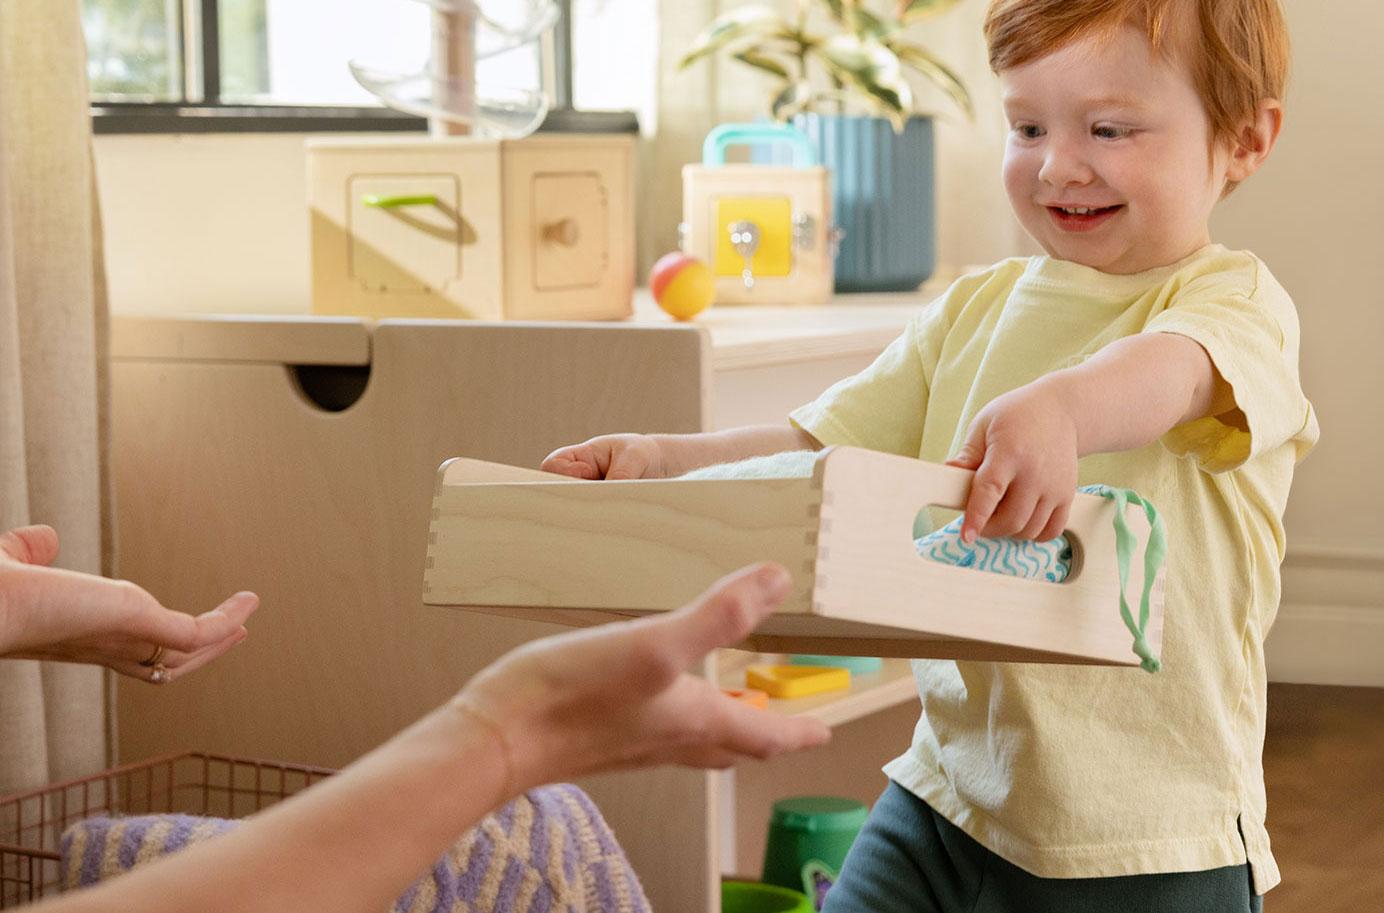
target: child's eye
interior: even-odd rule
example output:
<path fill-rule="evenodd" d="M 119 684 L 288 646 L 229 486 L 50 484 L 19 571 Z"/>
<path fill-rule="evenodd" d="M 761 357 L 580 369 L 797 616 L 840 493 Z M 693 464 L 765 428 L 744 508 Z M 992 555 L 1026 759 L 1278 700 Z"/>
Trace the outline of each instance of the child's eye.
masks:
<path fill-rule="evenodd" d="M 1037 139 L 1042 136 L 1043 132 L 1041 128 L 1035 124 L 1023 123 L 1013 125 L 1012 129 L 1015 134 L 1022 139 L 1029 140 Z"/>
<path fill-rule="evenodd" d="M 1107 125 L 1097 125 L 1092 128 L 1092 135 L 1101 139 L 1121 139 L 1129 136 L 1133 132 L 1131 128 L 1121 126 Z"/>

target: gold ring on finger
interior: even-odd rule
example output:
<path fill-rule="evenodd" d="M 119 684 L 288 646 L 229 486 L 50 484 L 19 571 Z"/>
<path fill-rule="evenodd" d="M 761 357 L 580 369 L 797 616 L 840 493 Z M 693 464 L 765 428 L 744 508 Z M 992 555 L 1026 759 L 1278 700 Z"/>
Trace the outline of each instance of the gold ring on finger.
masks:
<path fill-rule="evenodd" d="M 158 666 L 164 654 L 165 650 L 164 646 L 158 644 L 150 656 L 145 660 L 140 662 L 139 665 L 146 668 Z"/>

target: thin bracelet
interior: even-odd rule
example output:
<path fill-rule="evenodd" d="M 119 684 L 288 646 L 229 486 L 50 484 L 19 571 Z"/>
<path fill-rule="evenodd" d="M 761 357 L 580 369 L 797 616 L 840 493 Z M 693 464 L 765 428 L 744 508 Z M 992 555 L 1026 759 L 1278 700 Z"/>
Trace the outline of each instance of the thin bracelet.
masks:
<path fill-rule="evenodd" d="M 515 772 L 512 749 L 502 727 L 488 716 L 465 700 L 458 698 L 450 703 L 489 731 L 498 745 L 504 767 L 505 776 L 501 798 L 501 802 L 507 802 L 517 794 Z"/>

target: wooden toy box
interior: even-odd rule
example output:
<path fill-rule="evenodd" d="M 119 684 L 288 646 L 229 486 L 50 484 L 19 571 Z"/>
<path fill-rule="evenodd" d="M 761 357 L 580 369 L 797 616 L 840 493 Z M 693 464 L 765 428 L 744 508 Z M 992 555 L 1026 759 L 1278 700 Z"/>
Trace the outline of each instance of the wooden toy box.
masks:
<path fill-rule="evenodd" d="M 622 135 L 544 134 L 513 140 L 458 138 L 395 138 L 313 139 L 306 146 L 312 242 L 313 309 L 315 313 L 375 317 L 426 317 L 495 320 L 615 320 L 630 316 L 634 282 L 633 137 Z"/>
<path fill-rule="evenodd" d="M 846 446 L 822 451 L 812 477 L 783 479 L 585 481 L 466 459 L 450 460 L 439 469 L 425 573 L 424 603 L 582 626 L 679 607 L 700 593 L 715 579 L 761 559 L 777 561 L 794 573 L 793 592 L 745 645 L 762 651 L 1009 661 L 1137 665 L 1130 632 L 1120 616 L 1112 501 L 1078 493 L 1067 524 L 1075 555 L 1068 579 L 1054 583 L 940 564 L 917 555 L 912 533 L 917 512 L 926 507 L 961 508 L 973 474 L 969 471 Z M 1147 639 L 1156 653 L 1162 643 L 1162 574 L 1152 590 Z M 1143 562 L 1132 560 L 1126 592 L 1136 613 L 1143 584 Z M 1132 507 L 1126 519 L 1142 553 L 1150 526 Z"/>

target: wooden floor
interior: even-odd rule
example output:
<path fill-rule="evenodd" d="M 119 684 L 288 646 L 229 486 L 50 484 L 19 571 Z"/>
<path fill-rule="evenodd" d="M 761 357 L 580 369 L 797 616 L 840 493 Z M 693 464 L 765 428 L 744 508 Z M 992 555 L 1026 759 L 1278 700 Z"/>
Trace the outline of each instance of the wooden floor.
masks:
<path fill-rule="evenodd" d="M 1384 690 L 1271 683 L 1269 688 L 1267 729 L 1264 761 L 1268 801 L 1268 831 L 1284 881 L 1265 897 L 1264 913 L 1363 913 L 1384 910 Z"/>

